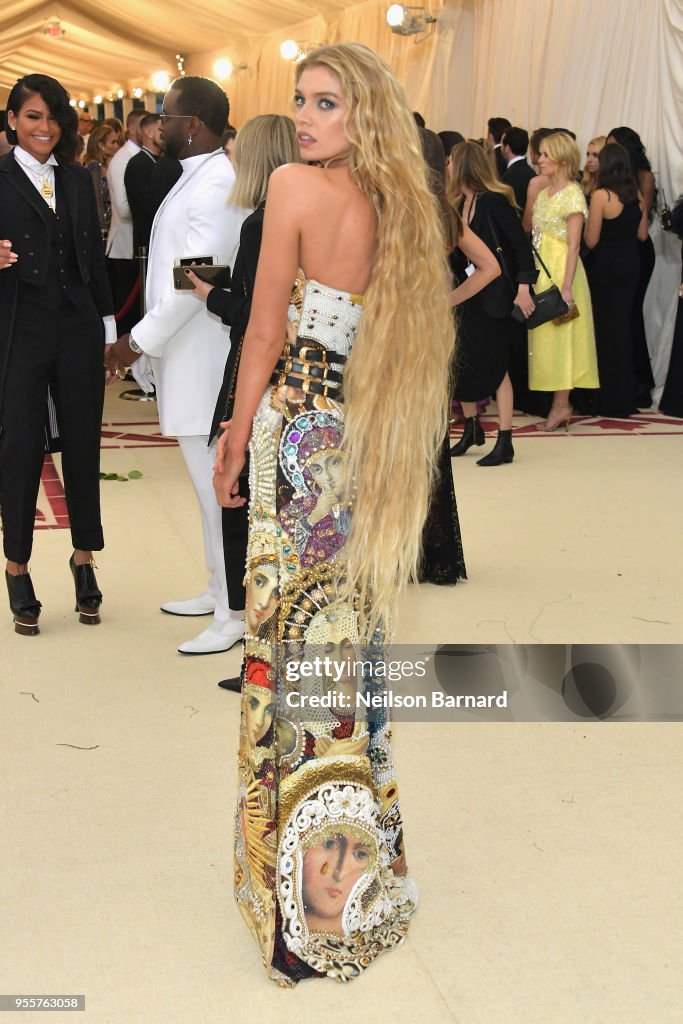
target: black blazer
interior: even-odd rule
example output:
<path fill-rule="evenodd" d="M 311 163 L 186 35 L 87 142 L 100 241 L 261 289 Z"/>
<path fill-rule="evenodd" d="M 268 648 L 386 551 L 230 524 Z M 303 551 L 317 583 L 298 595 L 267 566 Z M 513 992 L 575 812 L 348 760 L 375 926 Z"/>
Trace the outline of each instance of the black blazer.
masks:
<path fill-rule="evenodd" d="M 141 150 L 132 157 L 127 163 L 124 174 L 124 184 L 133 222 L 133 251 L 136 256 L 140 245 L 149 248 L 149 243 L 152 224 L 157 208 L 154 199 L 152 181 L 157 160 L 145 151 Z"/>
<path fill-rule="evenodd" d="M 507 168 L 501 179 L 503 183 L 510 186 L 514 192 L 517 205 L 521 211 L 520 216 L 523 214 L 526 204 L 527 193 L 529 181 L 536 176 L 535 172 L 525 160 L 518 160 Z"/>
<path fill-rule="evenodd" d="M 231 415 L 232 410 L 228 408 L 228 393 L 233 376 L 236 372 L 238 355 L 249 319 L 262 237 L 265 203 L 263 203 L 241 224 L 240 243 L 231 280 L 231 288 L 226 290 L 215 288 L 208 294 L 207 307 L 210 312 L 220 317 L 223 322 L 231 327 L 231 347 L 226 364 L 223 381 L 217 401 L 210 433 L 210 439 L 217 433 L 219 423 Z"/>
<path fill-rule="evenodd" d="M 501 266 L 502 274 L 479 293 L 479 299 L 486 313 L 493 318 L 503 318 L 511 313 L 518 284 L 534 284 L 538 276 L 530 241 L 523 229 L 518 215 L 504 196 L 494 192 L 485 192 L 478 195 L 474 214 L 469 226 L 496 256 Z"/>
<path fill-rule="evenodd" d="M 0 236 L 11 241 L 13 250 L 20 257 L 13 266 L 0 272 L 0 407 L 4 390 L 4 380 L 11 344 L 20 282 L 38 288 L 46 286 L 50 244 L 49 219 L 53 214 L 11 152 L 0 159 Z M 75 164 L 63 164 L 55 168 L 55 175 L 68 205 L 78 270 L 82 284 L 86 286 L 100 316 L 114 315 L 114 308 L 104 258 L 104 250 L 92 178 L 85 169 Z"/>
<path fill-rule="evenodd" d="M 507 168 L 507 162 L 502 152 L 502 146 L 499 145 L 494 147 L 493 153 L 494 157 L 495 166 L 498 178 L 501 179 Z"/>

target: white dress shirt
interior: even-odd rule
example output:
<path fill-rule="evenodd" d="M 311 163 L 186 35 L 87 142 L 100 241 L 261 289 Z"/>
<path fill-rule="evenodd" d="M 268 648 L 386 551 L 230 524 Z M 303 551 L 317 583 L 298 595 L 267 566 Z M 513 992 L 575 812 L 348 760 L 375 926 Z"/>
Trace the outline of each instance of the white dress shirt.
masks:
<path fill-rule="evenodd" d="M 125 171 L 128 161 L 141 149 L 136 143 L 129 139 L 113 156 L 107 168 L 107 179 L 111 202 L 112 213 L 108 236 L 106 253 L 109 258 L 132 260 L 134 256 L 133 247 L 133 223 L 124 182 Z"/>

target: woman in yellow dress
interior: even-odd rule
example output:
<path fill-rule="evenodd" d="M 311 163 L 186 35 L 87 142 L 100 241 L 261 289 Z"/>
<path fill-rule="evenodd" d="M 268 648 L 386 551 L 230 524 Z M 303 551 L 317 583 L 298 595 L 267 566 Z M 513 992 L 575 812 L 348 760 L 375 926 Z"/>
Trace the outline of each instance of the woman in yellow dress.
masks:
<path fill-rule="evenodd" d="M 583 226 L 587 211 L 585 196 L 576 181 L 581 156 L 575 142 L 565 133 L 553 133 L 542 141 L 538 164 L 540 173 L 550 178 L 550 185 L 538 194 L 533 208 L 532 237 L 535 247 L 551 274 L 552 283 L 541 266 L 536 288 L 539 293 L 556 283 L 570 309 L 576 305 L 579 316 L 558 327 L 551 321 L 529 332 L 529 390 L 554 392 L 553 403 L 547 418 L 537 425 L 538 429 L 552 431 L 564 423 L 567 430 L 574 410 L 568 402 L 571 388 L 595 389 L 599 386 L 591 301 L 586 275 L 579 254 Z"/>

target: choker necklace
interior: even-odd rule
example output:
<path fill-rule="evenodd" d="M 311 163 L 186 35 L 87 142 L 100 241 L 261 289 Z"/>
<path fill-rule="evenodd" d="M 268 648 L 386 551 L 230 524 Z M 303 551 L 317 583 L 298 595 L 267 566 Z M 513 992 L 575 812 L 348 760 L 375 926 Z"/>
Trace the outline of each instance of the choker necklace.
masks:
<path fill-rule="evenodd" d="M 323 169 L 327 169 L 337 161 L 346 161 L 345 166 L 348 166 L 348 155 L 339 156 L 333 157 L 328 160 L 320 163 Z"/>

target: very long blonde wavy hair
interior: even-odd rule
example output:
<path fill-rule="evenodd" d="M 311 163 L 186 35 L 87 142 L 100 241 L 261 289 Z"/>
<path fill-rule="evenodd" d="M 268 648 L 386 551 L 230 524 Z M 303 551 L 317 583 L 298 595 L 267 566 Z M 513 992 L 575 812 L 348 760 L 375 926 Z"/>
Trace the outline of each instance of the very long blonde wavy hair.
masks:
<path fill-rule="evenodd" d="M 297 82 L 304 69 L 322 65 L 338 76 L 348 108 L 345 131 L 351 146 L 348 165 L 352 180 L 373 205 L 377 218 L 376 253 L 358 334 L 344 373 L 345 442 L 349 478 L 353 483 L 353 520 L 345 551 L 347 589 L 358 593 L 365 629 L 370 631 L 381 622 L 390 631 L 396 598 L 409 579 L 417 577 L 423 531 L 439 447 L 447 436 L 449 372 L 455 334 L 447 287 L 446 249 L 437 203 L 430 189 L 418 131 L 403 92 L 385 61 L 362 44 L 350 43 L 320 47 L 298 64 Z"/>

